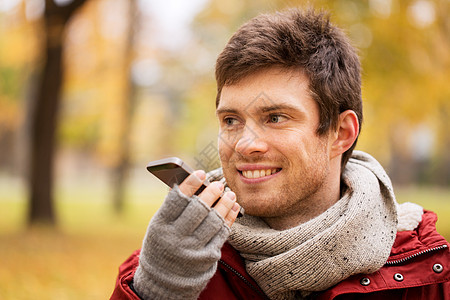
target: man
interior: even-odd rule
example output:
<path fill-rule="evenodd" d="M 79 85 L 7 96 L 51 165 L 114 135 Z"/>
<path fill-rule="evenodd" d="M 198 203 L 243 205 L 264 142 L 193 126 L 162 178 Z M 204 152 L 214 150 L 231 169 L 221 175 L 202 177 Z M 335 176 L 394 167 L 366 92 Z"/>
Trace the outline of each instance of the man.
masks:
<path fill-rule="evenodd" d="M 363 152 L 353 152 L 362 120 L 360 66 L 357 54 L 342 31 L 331 24 L 325 15 L 309 11 L 290 10 L 270 15 L 260 15 L 242 26 L 230 40 L 218 58 L 216 68 L 218 91 L 216 102 L 219 125 L 219 152 L 222 168 L 209 174 L 213 182 L 198 197 L 193 195 L 207 176 L 204 171 L 197 171 L 169 193 L 161 208 L 151 220 L 141 251 L 135 252 L 121 267 L 113 299 L 378 299 L 448 299 L 450 292 L 450 272 L 448 243 L 435 230 L 436 216 L 413 204 L 400 205 L 396 203 L 390 180 L 376 160 Z M 246 214 L 237 220 L 239 205 L 245 209 Z"/>

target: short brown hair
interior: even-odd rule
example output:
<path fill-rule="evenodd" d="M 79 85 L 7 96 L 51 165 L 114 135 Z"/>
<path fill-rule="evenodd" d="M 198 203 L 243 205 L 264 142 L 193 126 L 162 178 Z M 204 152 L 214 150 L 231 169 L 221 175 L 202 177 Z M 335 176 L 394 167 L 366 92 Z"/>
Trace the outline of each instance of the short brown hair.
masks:
<path fill-rule="evenodd" d="M 240 27 L 237 32 L 233 35 L 217 59 L 215 71 L 218 91 L 216 101 L 218 107 L 223 86 L 234 84 L 250 74 L 272 67 L 303 70 L 309 79 L 311 96 L 317 103 L 319 107 L 320 121 L 317 131 L 317 135 L 323 135 L 331 129 L 336 129 L 340 112 L 347 110 L 353 110 L 357 114 L 360 127 L 362 123 L 362 106 L 360 64 L 356 50 L 342 30 L 330 23 L 328 15 L 322 12 L 317 13 L 312 9 L 303 10 L 297 9 L 291 9 L 273 14 L 262 14 L 252 19 Z M 356 145 L 356 141 L 343 155 L 341 165 L 344 167 Z"/>

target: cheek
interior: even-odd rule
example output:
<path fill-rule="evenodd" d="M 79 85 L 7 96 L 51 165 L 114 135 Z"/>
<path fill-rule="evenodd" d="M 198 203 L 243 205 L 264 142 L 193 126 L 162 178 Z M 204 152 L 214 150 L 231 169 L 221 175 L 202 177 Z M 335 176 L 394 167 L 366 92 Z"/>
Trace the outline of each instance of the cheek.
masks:
<path fill-rule="evenodd" d="M 221 149 L 223 149 L 224 152 L 228 152 L 233 151 L 236 144 L 239 138 L 239 132 L 234 130 L 223 130 L 219 131 L 218 140 L 218 144 Z"/>
<path fill-rule="evenodd" d="M 326 138 L 317 135 L 315 131 L 309 130 L 308 131 L 300 132 L 296 132 L 296 134 L 291 136 L 290 139 L 289 143 L 293 144 L 297 144 L 298 146 L 299 147 L 305 150 L 309 151 L 310 154 L 314 154 L 315 151 L 324 147 L 326 147 Z"/>
<path fill-rule="evenodd" d="M 285 139 L 281 139 L 277 145 L 277 149 L 297 168 L 301 168 L 304 164 L 308 165 L 310 164 L 315 165 L 315 161 L 324 159 L 326 157 L 327 149 L 327 145 L 324 139 L 318 137 L 314 134 L 294 134 L 287 137 L 285 135 Z"/>
<path fill-rule="evenodd" d="M 231 145 L 219 137 L 218 144 L 218 150 L 220 159 L 222 163 L 222 165 L 226 164 L 230 159 L 233 152 L 233 148 L 230 146 Z"/>

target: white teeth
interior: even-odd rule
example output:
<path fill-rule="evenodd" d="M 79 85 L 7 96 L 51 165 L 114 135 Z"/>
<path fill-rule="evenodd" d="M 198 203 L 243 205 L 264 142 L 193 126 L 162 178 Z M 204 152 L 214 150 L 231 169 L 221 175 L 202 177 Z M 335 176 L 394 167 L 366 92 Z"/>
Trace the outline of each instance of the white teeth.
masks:
<path fill-rule="evenodd" d="M 276 173 L 276 169 L 269 169 L 265 170 L 256 170 L 250 171 L 252 170 L 242 171 L 242 175 L 246 178 L 250 178 L 251 179 L 255 178 L 259 178 L 271 175 L 272 174 Z"/>

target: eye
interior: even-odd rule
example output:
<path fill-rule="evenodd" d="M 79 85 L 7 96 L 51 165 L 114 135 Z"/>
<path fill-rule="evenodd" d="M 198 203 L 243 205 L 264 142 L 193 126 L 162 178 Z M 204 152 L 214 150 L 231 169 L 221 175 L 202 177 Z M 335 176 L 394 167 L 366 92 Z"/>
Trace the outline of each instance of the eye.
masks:
<path fill-rule="evenodd" d="M 269 123 L 279 123 L 285 121 L 287 118 L 285 116 L 277 114 L 273 114 L 269 115 Z"/>
<path fill-rule="evenodd" d="M 225 118 L 224 118 L 223 122 L 228 126 L 232 126 L 238 124 L 239 121 L 235 118 L 231 117 L 227 117 Z"/>

